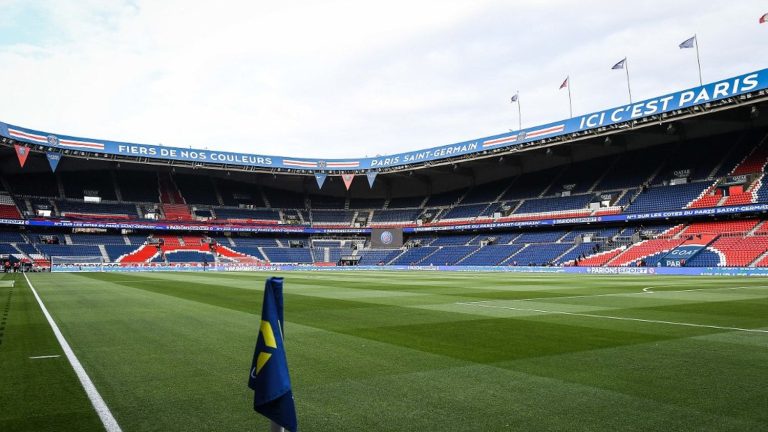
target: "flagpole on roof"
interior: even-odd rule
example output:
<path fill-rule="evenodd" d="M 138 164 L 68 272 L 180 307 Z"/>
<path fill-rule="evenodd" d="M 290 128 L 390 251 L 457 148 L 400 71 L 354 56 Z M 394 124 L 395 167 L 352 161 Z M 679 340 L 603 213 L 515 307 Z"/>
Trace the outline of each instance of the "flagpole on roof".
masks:
<path fill-rule="evenodd" d="M 699 74 L 700 86 L 703 86 L 702 74 L 701 67 L 699 51 L 699 47 L 697 35 L 695 33 L 694 35 L 694 39 L 696 50 L 698 69 Z"/>
<path fill-rule="evenodd" d="M 629 101 L 630 105 L 632 102 L 632 98 L 630 80 L 629 70 L 628 63 L 628 59 L 626 56 L 621 63 L 620 61 L 621 66 L 625 71 L 626 75 L 627 85 L 628 91 Z M 616 66 L 613 67 L 616 68 Z"/>
<path fill-rule="evenodd" d="M 518 107 L 518 131 L 522 130 L 521 113 L 521 106 L 519 96 L 519 90 L 517 90 L 515 95 L 512 99 L 512 101 L 517 103 Z"/>
<path fill-rule="evenodd" d="M 570 76 L 568 75 L 559 88 L 559 90 L 562 90 L 563 88 L 567 88 L 569 100 L 569 109 L 571 119 L 573 117 L 572 106 L 572 102 L 570 86 Z"/>

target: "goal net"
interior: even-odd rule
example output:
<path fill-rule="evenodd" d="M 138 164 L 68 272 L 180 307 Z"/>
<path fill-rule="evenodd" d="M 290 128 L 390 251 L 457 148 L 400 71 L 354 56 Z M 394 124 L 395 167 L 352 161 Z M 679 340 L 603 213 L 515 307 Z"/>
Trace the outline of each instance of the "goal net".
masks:
<path fill-rule="evenodd" d="M 51 271 L 62 271 L 66 272 L 83 271 L 103 271 L 104 264 L 104 260 L 102 256 L 50 256 L 51 267 Z"/>

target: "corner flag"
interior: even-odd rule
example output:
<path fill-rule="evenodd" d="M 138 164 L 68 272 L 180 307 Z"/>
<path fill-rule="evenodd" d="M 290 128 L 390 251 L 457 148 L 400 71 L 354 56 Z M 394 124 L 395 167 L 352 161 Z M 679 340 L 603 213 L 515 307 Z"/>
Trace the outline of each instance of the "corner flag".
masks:
<path fill-rule="evenodd" d="M 254 392 L 254 410 L 291 432 L 297 432 L 297 420 L 283 339 L 283 278 L 273 277 L 266 281 L 262 308 L 260 329 L 252 362 L 248 385 Z"/>

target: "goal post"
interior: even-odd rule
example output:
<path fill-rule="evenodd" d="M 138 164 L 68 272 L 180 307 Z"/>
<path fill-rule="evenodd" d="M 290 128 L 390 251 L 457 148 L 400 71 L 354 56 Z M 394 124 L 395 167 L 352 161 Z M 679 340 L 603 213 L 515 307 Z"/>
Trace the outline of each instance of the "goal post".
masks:
<path fill-rule="evenodd" d="M 92 271 L 104 271 L 104 258 L 101 256 L 97 256 L 50 256 L 51 270 L 53 272 L 69 272 Z"/>

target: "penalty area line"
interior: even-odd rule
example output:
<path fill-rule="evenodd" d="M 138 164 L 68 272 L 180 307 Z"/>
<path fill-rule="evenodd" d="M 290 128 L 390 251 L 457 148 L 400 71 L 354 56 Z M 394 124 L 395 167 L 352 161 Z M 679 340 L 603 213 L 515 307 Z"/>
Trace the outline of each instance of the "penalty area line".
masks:
<path fill-rule="evenodd" d="M 593 314 L 561 311 L 557 311 L 527 308 L 522 308 L 507 306 L 490 305 L 482 303 L 471 303 L 457 302 L 456 304 L 468 306 L 511 310 L 529 312 L 535 312 L 545 314 L 557 314 L 562 315 L 614 320 L 640 322 L 647 323 L 681 326 L 703 328 L 708 328 L 721 330 L 746 332 L 755 333 L 760 333 L 767 334 L 768 330 L 743 328 L 700 324 L 669 321 L 635 318 Z"/>
<path fill-rule="evenodd" d="M 121 428 L 103 399 L 63 335 L 28 278 L 25 272 L 24 277 L 54 333 L 67 358 L 81 383 L 96 412 L 101 420 L 107 432 L 121 432 Z"/>

